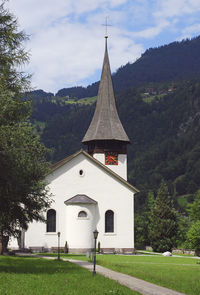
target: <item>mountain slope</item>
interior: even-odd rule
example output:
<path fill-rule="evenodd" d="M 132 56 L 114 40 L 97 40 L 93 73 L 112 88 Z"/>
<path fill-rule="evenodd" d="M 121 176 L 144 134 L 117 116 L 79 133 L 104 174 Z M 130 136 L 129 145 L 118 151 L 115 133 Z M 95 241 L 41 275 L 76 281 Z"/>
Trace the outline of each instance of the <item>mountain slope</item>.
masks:
<path fill-rule="evenodd" d="M 149 48 L 135 63 L 128 63 L 117 70 L 113 75 L 113 82 L 115 90 L 119 92 L 132 87 L 137 87 L 144 84 L 168 81 L 198 77 L 200 77 L 200 36 L 189 40 L 184 40 L 180 42 L 176 42 L 156 48 Z M 59 96 L 65 96 L 83 98 L 83 97 L 96 96 L 98 91 L 99 81 L 85 88 L 83 87 L 78 87 L 64 88 L 58 91 L 56 95 Z"/>
<path fill-rule="evenodd" d="M 147 83 L 151 83 L 169 81 L 180 79 L 192 78 L 196 77 L 200 77 L 200 36 L 190 40 L 184 40 L 180 42 L 174 42 L 168 45 L 162 46 L 161 47 L 148 49 L 136 62 L 132 64 L 128 64 L 122 67 L 115 73 L 113 77 L 115 86 L 118 91 L 125 89 L 130 87 L 137 86 Z"/>

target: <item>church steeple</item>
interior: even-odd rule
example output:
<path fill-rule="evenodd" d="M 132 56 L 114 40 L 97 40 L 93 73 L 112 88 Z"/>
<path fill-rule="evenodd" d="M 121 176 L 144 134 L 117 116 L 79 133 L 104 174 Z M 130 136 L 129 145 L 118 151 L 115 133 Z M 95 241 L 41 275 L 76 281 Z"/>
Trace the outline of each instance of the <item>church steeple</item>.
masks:
<path fill-rule="evenodd" d="M 116 140 L 125 142 L 130 143 L 129 139 L 125 132 L 118 115 L 116 107 L 111 75 L 109 60 L 107 46 L 107 35 L 105 38 L 105 52 L 103 66 L 99 88 L 96 109 L 93 118 L 89 127 L 82 141 L 83 143 L 87 143 L 91 141 L 100 140 Z"/>
<path fill-rule="evenodd" d="M 126 154 L 126 146 L 130 141 L 123 127 L 118 115 L 116 107 L 113 87 L 109 60 L 107 46 L 107 35 L 105 38 L 105 51 L 102 71 L 99 88 L 97 102 L 95 112 L 93 118 L 87 131 L 82 141 L 82 142 L 88 146 L 88 151 L 93 157 L 95 153 L 104 154 L 107 152 L 113 152 L 119 154 Z"/>

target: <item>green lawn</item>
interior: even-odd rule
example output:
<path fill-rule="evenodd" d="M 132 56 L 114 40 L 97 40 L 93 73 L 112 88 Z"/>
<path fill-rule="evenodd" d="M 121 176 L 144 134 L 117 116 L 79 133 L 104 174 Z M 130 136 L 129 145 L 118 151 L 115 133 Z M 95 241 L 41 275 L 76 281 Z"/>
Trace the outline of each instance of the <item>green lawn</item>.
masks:
<path fill-rule="evenodd" d="M 97 257 L 97 263 L 101 265 L 119 272 L 125 273 L 144 280 L 181 292 L 185 293 L 189 295 L 200 295 L 200 260 L 189 258 L 184 258 L 153 256 L 131 256 L 109 255 L 103 255 Z"/>
<path fill-rule="evenodd" d="M 101 265 L 119 272 L 121 272 L 147 281 L 159 285 L 190 295 L 200 295 L 200 260 L 191 258 L 181 257 L 165 257 L 158 255 L 149 255 L 143 256 L 135 255 L 131 256 L 121 255 L 97 255 L 97 264 Z M 68 255 L 64 254 L 62 257 L 75 259 L 82 260 L 89 260 L 83 255 Z M 58 254 L 48 254 L 51 256 L 55 256 Z"/>
<path fill-rule="evenodd" d="M 97 274 L 93 277 L 90 272 L 71 263 L 62 261 L 41 259 L 37 258 L 23 257 L 4 257 L 0 256 L 0 294 L 3 295 L 80 295 L 128 295 L 139 294 L 115 282 Z"/>

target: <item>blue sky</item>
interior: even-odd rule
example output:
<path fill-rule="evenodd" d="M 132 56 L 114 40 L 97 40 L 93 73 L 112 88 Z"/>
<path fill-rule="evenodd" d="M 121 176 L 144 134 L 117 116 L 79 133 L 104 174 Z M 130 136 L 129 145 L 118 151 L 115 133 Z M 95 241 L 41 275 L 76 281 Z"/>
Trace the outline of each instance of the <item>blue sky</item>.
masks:
<path fill-rule="evenodd" d="M 7 5 L 10 11 L 16 15 L 21 28 L 30 36 L 30 40 L 26 44 L 26 48 L 30 53 L 30 64 L 23 70 L 33 74 L 32 81 L 32 86 L 36 89 L 41 89 L 55 93 L 62 88 L 76 86 L 85 86 L 99 80 L 103 60 L 104 50 L 104 43 L 105 27 L 101 25 L 105 22 L 105 17 L 109 16 L 108 38 L 110 60 L 112 72 L 115 72 L 121 65 L 125 65 L 128 62 L 134 62 L 147 49 L 151 47 L 157 47 L 171 42 L 194 37 L 200 35 L 200 0 L 96 0 L 9 0 Z"/>

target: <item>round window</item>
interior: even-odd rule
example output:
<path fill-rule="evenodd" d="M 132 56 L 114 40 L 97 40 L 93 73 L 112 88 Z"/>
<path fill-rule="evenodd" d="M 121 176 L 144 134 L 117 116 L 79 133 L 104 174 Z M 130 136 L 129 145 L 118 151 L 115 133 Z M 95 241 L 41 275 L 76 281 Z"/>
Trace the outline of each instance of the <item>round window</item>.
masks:
<path fill-rule="evenodd" d="M 87 218 L 87 213 L 85 211 L 81 211 L 78 213 L 78 217 L 81 218 Z"/>

